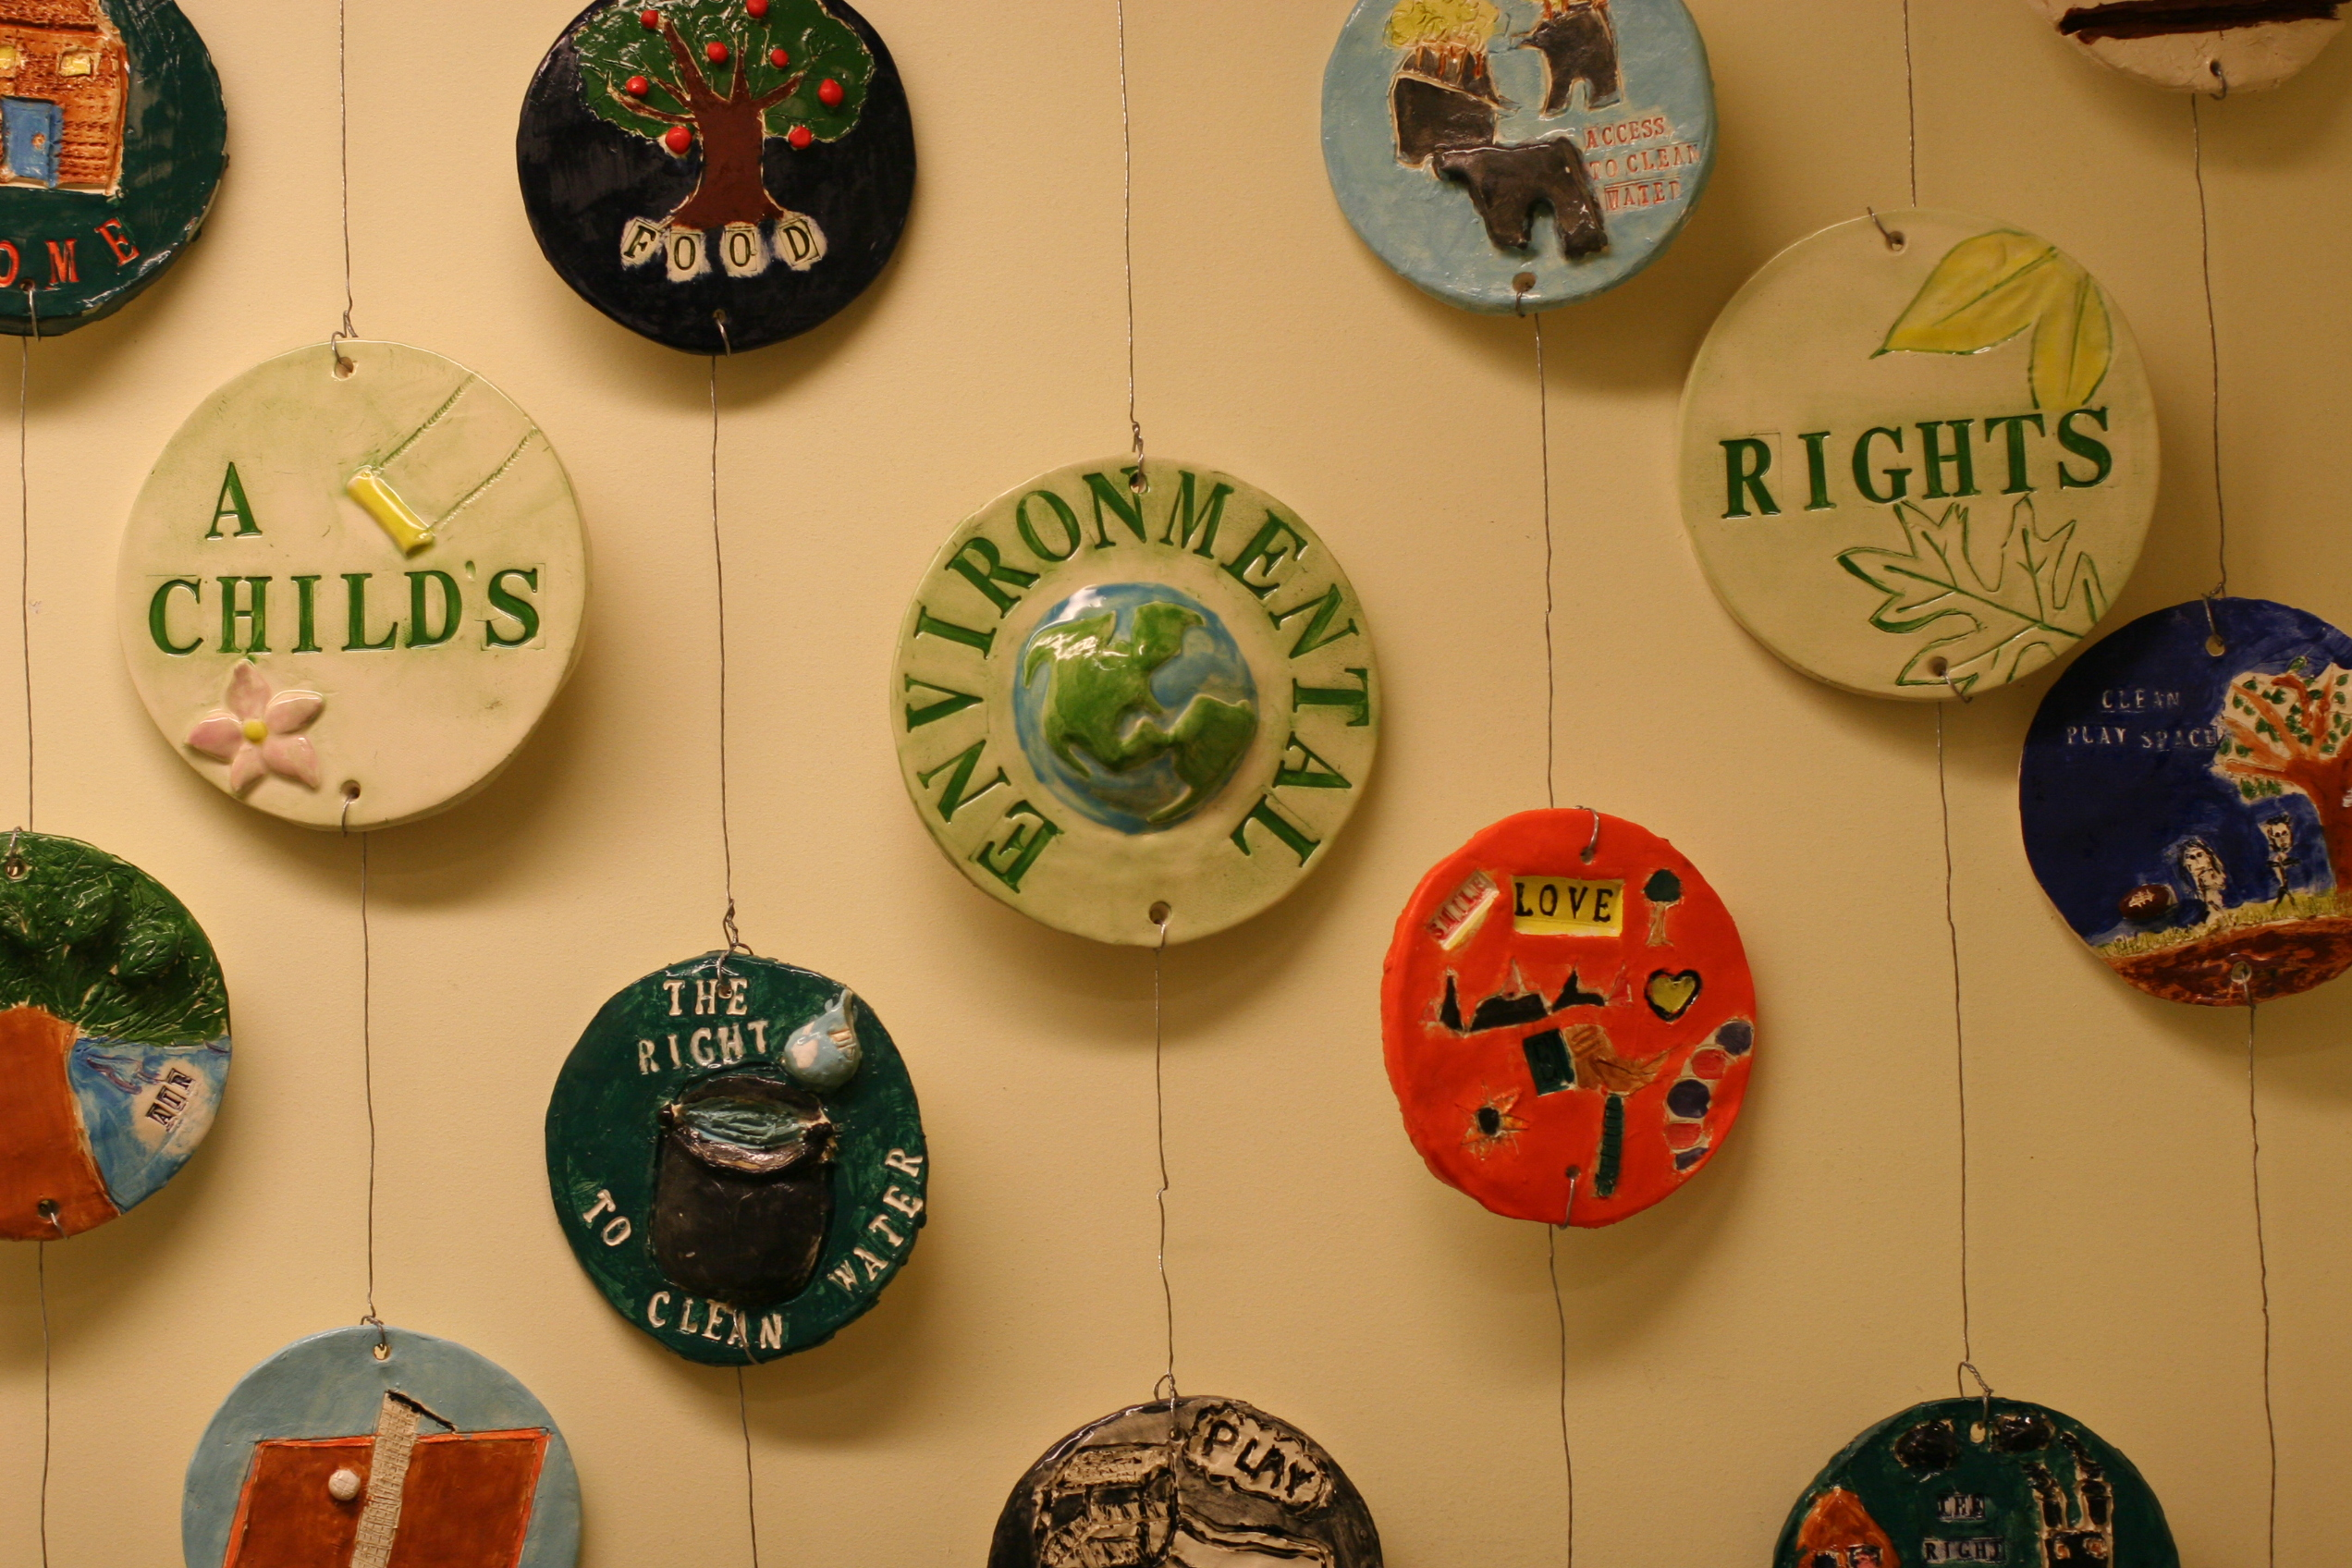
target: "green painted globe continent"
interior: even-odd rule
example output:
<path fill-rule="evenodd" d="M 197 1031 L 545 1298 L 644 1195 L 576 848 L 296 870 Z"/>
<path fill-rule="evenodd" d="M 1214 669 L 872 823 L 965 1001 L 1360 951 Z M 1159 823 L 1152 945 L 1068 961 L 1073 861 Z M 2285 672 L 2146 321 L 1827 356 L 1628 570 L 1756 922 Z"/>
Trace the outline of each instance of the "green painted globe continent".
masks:
<path fill-rule="evenodd" d="M 1056 792 L 1096 819 L 1129 832 L 1151 831 L 1182 820 L 1217 794 L 1233 775 L 1256 736 L 1256 683 L 1231 638 L 1214 614 L 1182 594 L 1153 584 L 1121 584 L 1083 591 L 1052 611 L 1023 646 L 1016 700 L 1017 726 L 1032 764 Z"/>

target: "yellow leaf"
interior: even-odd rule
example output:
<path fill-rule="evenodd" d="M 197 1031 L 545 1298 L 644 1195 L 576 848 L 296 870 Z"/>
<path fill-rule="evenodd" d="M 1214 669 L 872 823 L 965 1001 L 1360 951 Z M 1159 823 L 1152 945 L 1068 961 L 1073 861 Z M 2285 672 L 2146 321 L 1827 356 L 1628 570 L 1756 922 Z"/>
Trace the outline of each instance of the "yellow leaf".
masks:
<path fill-rule="evenodd" d="M 1892 329 L 1879 352 L 1907 351 L 1963 354 L 1982 352 L 2015 337 L 2040 318 L 2060 272 L 2073 267 L 2048 243 L 2015 231 L 1997 231 L 1965 240 L 1945 255 Z"/>
<path fill-rule="evenodd" d="M 2036 407 L 2052 410 L 2070 410 L 2086 405 L 2104 380 L 2113 357 L 2113 327 L 2100 288 L 2086 272 L 2069 263 L 2072 286 L 2052 300 L 2037 324 L 2031 353 L 2031 384 Z"/>

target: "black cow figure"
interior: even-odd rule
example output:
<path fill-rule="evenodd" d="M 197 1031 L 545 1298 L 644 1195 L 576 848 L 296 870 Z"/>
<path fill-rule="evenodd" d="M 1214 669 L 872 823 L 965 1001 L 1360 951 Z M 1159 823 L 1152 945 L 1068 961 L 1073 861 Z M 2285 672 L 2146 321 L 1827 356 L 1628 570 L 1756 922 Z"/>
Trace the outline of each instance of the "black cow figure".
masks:
<path fill-rule="evenodd" d="M 1588 111 L 1616 104 L 1623 93 L 1623 78 L 1617 41 L 1608 0 L 1574 0 L 1562 8 L 1546 7 L 1548 13 L 1520 42 L 1519 46 L 1539 51 L 1546 58 L 1548 84 L 1541 114 L 1553 118 L 1566 111 L 1577 81 L 1586 85 L 1586 105 Z"/>
<path fill-rule="evenodd" d="M 1432 165 L 1437 175 L 1465 186 L 1494 246 L 1516 251 L 1529 247 L 1536 206 L 1550 204 L 1565 258 L 1573 260 L 1606 251 L 1609 241 L 1601 208 L 1591 177 L 1570 131 L 1521 144 L 1449 149 L 1436 153 Z"/>

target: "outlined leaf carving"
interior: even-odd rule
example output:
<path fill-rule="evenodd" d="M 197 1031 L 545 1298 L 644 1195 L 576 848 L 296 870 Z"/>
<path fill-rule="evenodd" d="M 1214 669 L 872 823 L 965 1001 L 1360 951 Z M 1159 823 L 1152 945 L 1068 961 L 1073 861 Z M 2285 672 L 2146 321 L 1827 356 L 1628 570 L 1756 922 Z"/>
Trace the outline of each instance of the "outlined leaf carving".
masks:
<path fill-rule="evenodd" d="M 2100 288 L 2082 267 L 2046 241 L 2016 231 L 1994 231 L 1960 242 L 1942 257 L 1873 356 L 1894 352 L 1975 354 L 1992 349 L 2032 329 L 2028 386 L 2037 409 L 2066 410 L 2083 406 L 2105 378 L 2114 349 L 2113 323 Z"/>
<path fill-rule="evenodd" d="M 2113 327 L 2101 289 L 2088 274 L 2071 264 L 2071 287 L 2056 294 L 2037 323 L 2033 342 L 2030 374 L 2036 408 L 2056 410 L 2085 407 L 2105 379 L 2113 357 Z"/>
<path fill-rule="evenodd" d="M 2030 496 L 2018 499 L 2000 530 L 1974 528 L 1969 506 L 1954 501 L 1937 517 L 1906 501 L 1893 508 L 1908 549 L 1857 547 L 1839 553 L 1838 564 L 1887 596 L 1869 622 L 1889 634 L 1930 633 L 1894 679 L 1897 686 L 1951 686 L 1964 693 L 1981 684 L 2004 685 L 2089 633 L 2109 604 L 2095 561 L 2075 543 L 2076 521 L 2042 530 Z"/>

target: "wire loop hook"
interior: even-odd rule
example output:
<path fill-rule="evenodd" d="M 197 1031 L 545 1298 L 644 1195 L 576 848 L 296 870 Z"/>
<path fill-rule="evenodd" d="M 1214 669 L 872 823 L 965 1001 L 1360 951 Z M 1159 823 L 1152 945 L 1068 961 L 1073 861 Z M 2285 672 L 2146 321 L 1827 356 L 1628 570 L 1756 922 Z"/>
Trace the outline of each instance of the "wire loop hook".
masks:
<path fill-rule="evenodd" d="M 1990 1431 L 1991 1421 L 1991 1406 L 1995 1391 L 1972 1361 L 1964 1359 L 1958 1363 L 1955 1371 L 1955 1381 L 1960 1372 L 1966 1372 L 1977 1384 L 1981 1392 L 1984 1427 Z"/>

